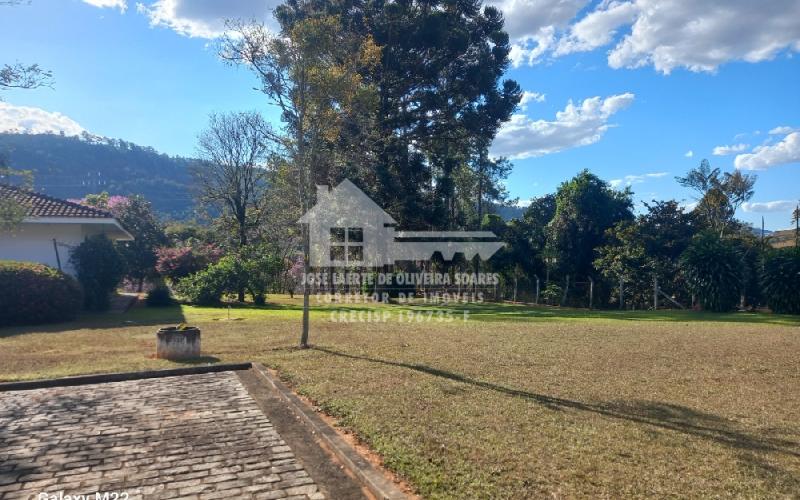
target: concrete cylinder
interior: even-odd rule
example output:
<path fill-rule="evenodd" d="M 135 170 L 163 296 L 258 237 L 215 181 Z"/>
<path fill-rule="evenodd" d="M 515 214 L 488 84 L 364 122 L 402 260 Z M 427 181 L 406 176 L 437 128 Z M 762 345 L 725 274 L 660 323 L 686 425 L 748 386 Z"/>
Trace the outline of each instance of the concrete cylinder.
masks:
<path fill-rule="evenodd" d="M 195 327 L 189 327 L 185 329 L 179 330 L 175 327 L 160 328 L 157 334 L 157 357 L 165 359 L 176 360 L 198 357 L 201 351 L 201 331 Z"/>

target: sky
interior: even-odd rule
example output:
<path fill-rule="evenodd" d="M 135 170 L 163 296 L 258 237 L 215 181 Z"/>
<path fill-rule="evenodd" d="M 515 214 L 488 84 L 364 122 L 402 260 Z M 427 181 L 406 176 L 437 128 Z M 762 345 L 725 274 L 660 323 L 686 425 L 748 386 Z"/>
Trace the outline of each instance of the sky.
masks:
<path fill-rule="evenodd" d="M 509 157 L 515 165 L 505 185 L 522 206 L 531 199 L 556 190 L 558 184 L 586 168 L 620 189 L 631 186 L 640 211 L 642 201 L 675 198 L 691 208 L 694 194 L 674 181 L 705 158 L 724 171 L 740 170 L 758 176 L 755 196 L 736 213 L 740 219 L 773 230 L 791 227 L 791 212 L 800 199 L 800 0 L 496 0 L 491 3 L 503 12 L 512 44 L 512 63 L 505 77 L 516 80 L 525 92 L 522 104 L 494 139 L 491 154 Z M 210 112 L 258 110 L 277 125 L 279 116 L 256 89 L 257 79 L 245 69 L 228 66 L 216 56 L 215 39 L 223 33 L 225 18 L 257 19 L 274 26 L 270 13 L 277 0 L 33 0 L 14 6 L 0 6 L 0 64 L 37 63 L 55 74 L 53 88 L 0 91 L 0 131 L 82 133 L 119 138 L 175 155 L 194 156 L 198 133 L 205 127 Z"/>

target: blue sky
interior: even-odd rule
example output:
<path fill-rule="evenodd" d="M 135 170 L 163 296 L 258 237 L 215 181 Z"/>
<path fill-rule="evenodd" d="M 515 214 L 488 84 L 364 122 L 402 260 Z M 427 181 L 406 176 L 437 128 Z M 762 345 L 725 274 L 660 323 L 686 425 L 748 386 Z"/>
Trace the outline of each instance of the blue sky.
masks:
<path fill-rule="evenodd" d="M 504 0 L 497 5 L 505 12 L 514 45 L 514 67 L 507 73 L 530 95 L 499 136 L 492 151 L 513 157 L 514 169 L 507 183 L 511 194 L 523 201 L 553 191 L 559 183 L 585 167 L 620 187 L 630 184 L 638 200 L 675 198 L 690 203 L 693 195 L 673 181 L 704 158 L 726 171 L 737 167 L 759 176 L 753 200 L 736 215 L 759 226 L 763 215 L 769 230 L 790 227 L 790 206 L 800 199 L 800 39 L 800 0 L 772 0 L 753 8 L 754 2 L 727 1 L 698 3 L 687 0 L 663 0 L 654 7 L 651 0 L 529 0 Z M 278 119 L 261 94 L 251 89 L 258 83 L 248 71 L 227 66 L 217 59 L 212 43 L 226 17 L 260 17 L 269 23 L 266 1 L 211 2 L 207 0 L 148 0 L 139 5 L 121 0 L 33 0 L 30 4 L 0 8 L 0 63 L 36 62 L 55 73 L 55 88 L 1 93 L 0 129 L 35 130 L 86 130 L 94 134 L 124 139 L 171 154 L 194 155 L 196 139 L 211 111 L 258 109 L 273 121 Z"/>

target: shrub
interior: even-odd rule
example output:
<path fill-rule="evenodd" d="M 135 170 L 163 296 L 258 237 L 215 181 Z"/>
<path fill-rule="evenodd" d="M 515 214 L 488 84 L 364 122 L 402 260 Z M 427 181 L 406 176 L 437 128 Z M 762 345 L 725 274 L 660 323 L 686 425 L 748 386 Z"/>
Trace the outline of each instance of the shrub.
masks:
<path fill-rule="evenodd" d="M 72 320 L 81 307 L 82 297 L 80 286 L 73 278 L 45 265 L 25 262 L 0 261 L 0 326 L 27 324 L 37 324 Z"/>
<path fill-rule="evenodd" d="M 136 195 L 128 197 L 113 196 L 109 198 L 108 206 L 122 226 L 126 228 L 134 237 L 133 241 L 118 242 L 117 249 L 126 262 L 126 270 L 128 277 L 137 282 L 137 291 L 141 291 L 145 279 L 155 276 L 155 265 L 157 261 L 156 249 L 167 243 L 167 239 L 159 222 L 152 210 L 152 205 L 141 196 Z"/>
<path fill-rule="evenodd" d="M 173 304 L 173 301 L 171 297 L 169 288 L 163 284 L 159 284 L 148 292 L 145 300 L 148 307 L 165 307 Z"/>
<path fill-rule="evenodd" d="M 742 270 L 744 263 L 735 243 L 721 238 L 713 233 L 701 233 L 694 238 L 689 246 L 680 257 L 680 267 L 689 288 L 696 295 L 703 309 L 718 312 L 730 311 L 735 308 L 740 298 Z"/>
<path fill-rule="evenodd" d="M 212 244 L 194 247 L 188 246 L 173 248 L 161 248 L 157 250 L 157 257 L 156 270 L 163 276 L 175 281 L 205 269 L 210 265 L 218 262 L 222 254 L 221 250 Z"/>
<path fill-rule="evenodd" d="M 241 268 L 239 285 L 244 287 L 251 295 L 256 305 L 264 305 L 266 301 L 266 295 L 269 287 L 277 281 L 277 277 L 281 270 L 283 262 L 276 252 L 267 245 L 258 245 L 245 248 L 238 264 Z"/>
<path fill-rule="evenodd" d="M 549 282 L 546 287 L 541 293 L 541 297 L 545 303 L 552 305 L 558 304 L 563 296 L 563 288 L 553 282 Z"/>
<path fill-rule="evenodd" d="M 125 273 L 124 261 L 115 248 L 113 243 L 103 234 L 88 237 L 71 253 L 70 261 L 77 272 L 78 280 L 83 288 L 85 308 L 91 310 L 107 310 L 110 304 L 110 296 L 120 282 Z"/>
<path fill-rule="evenodd" d="M 761 275 L 762 288 L 769 307 L 774 313 L 800 314 L 800 247 L 788 247 L 770 251 L 764 257 Z"/>
<path fill-rule="evenodd" d="M 204 270 L 178 280 L 176 287 L 178 293 L 191 303 L 199 305 L 211 305 L 219 303 L 223 294 L 237 290 L 242 277 L 243 271 L 241 266 L 236 258 L 232 256 L 227 256 Z"/>

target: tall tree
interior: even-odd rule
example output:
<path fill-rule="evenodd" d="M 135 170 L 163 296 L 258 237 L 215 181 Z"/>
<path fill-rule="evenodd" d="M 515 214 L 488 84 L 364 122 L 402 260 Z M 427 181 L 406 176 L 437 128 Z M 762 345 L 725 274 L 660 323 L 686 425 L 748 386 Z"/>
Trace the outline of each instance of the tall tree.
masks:
<path fill-rule="evenodd" d="M 330 15 L 315 15 L 290 24 L 282 24 L 280 36 L 276 36 L 261 23 L 233 23 L 229 26 L 232 34 L 223 41 L 220 53 L 225 59 L 235 64 L 244 64 L 258 75 L 261 81 L 261 91 L 280 109 L 284 127 L 280 139 L 288 168 L 287 173 L 295 182 L 297 203 L 306 211 L 310 206 L 314 181 L 326 177 L 320 166 L 329 166 L 331 159 L 336 157 L 333 146 L 354 109 L 370 108 L 367 104 L 374 95 L 370 86 L 363 81 L 362 74 L 368 74 L 380 55 L 380 51 L 370 37 L 363 37 L 343 29 L 342 18 Z M 303 321 L 300 344 L 304 347 L 308 345 L 309 289 L 305 283 Z M 308 237 L 304 232 L 304 271 L 308 275 Z"/>
<path fill-rule="evenodd" d="M 677 182 L 682 186 L 690 188 L 696 192 L 697 205 L 694 211 L 704 226 L 721 234 L 733 223 L 736 210 L 753 196 L 754 192 L 753 187 L 757 179 L 756 175 L 743 174 L 739 171 L 721 174 L 720 168 L 711 168 L 708 160 L 703 159 L 698 167 L 689 171 L 685 177 L 676 177 Z"/>
<path fill-rule="evenodd" d="M 377 90 L 377 107 L 374 114 L 375 128 L 359 132 L 370 135 L 370 140 L 359 141 L 372 147 L 364 159 L 369 165 L 371 184 L 367 187 L 375 200 L 405 226 L 454 226 L 459 218 L 457 196 L 470 197 L 467 193 L 458 193 L 456 177 L 464 172 L 459 169 L 484 154 L 502 122 L 508 120 L 522 94 L 516 81 L 500 80 L 509 63 L 510 46 L 500 12 L 494 7 L 482 7 L 478 0 L 436 0 L 424 2 L 373 2 L 362 0 L 348 0 L 337 2 L 289 0 L 276 9 L 276 16 L 284 30 L 306 19 L 320 14 L 340 16 L 347 31 L 372 40 L 381 47 L 379 65 L 361 76 Z"/>
<path fill-rule="evenodd" d="M 272 130 L 259 113 L 251 112 L 211 114 L 208 129 L 200 134 L 198 150 L 201 161 L 194 169 L 193 173 L 199 192 L 199 200 L 204 204 L 211 207 L 220 214 L 219 220 L 231 236 L 235 247 L 239 249 L 248 244 L 251 231 L 257 226 L 265 210 L 265 194 L 267 189 L 268 161 L 273 151 L 271 140 Z M 239 289 L 239 300 L 244 301 L 244 289 Z"/>
<path fill-rule="evenodd" d="M 198 150 L 201 161 L 192 171 L 198 187 L 201 202 L 219 211 L 229 227 L 237 248 L 247 244 L 251 229 L 257 226 L 259 218 L 265 209 L 263 205 L 267 187 L 268 161 L 273 150 L 270 143 L 271 129 L 259 113 L 252 112 L 211 114 L 208 128 L 200 134 Z"/>
<path fill-rule="evenodd" d="M 568 294 L 570 277 L 583 276 L 590 277 L 596 274 L 593 265 L 595 249 L 603 245 L 606 231 L 618 222 L 633 219 L 631 192 L 614 190 L 608 184 L 585 169 L 572 179 L 560 185 L 555 196 L 556 206 L 555 214 L 548 226 L 548 245 L 557 261 L 556 265 L 565 278 L 564 299 Z"/>
<path fill-rule="evenodd" d="M 678 295 L 678 300 L 687 299 L 679 293 L 683 288 L 679 272 L 679 257 L 689 245 L 694 232 L 694 227 L 691 216 L 683 211 L 676 200 L 645 202 L 646 213 L 639 215 L 635 221 L 623 220 L 606 232 L 606 244 L 598 249 L 595 266 L 603 275 L 613 283 L 621 281 L 627 297 L 626 302 L 645 307 L 650 301 L 653 290 L 653 277 L 656 277 L 660 287 Z"/>
<path fill-rule="evenodd" d="M 552 194 L 548 194 L 541 197 L 533 199 L 530 204 L 525 210 L 519 222 L 519 230 L 529 245 L 531 254 L 529 258 L 531 259 L 530 267 L 535 276 L 541 278 L 549 278 L 550 256 L 547 252 L 548 248 L 547 243 L 548 226 L 555 214 L 556 208 L 556 197 Z"/>
<path fill-rule="evenodd" d="M 157 249 L 167 244 L 168 241 L 161 224 L 154 214 L 150 203 L 143 196 L 136 195 L 127 197 L 109 208 L 125 229 L 135 237 L 133 241 L 117 243 L 117 250 L 123 258 L 126 264 L 126 272 L 128 277 L 137 282 L 138 291 L 142 291 L 144 280 L 156 275 L 155 267 L 158 259 L 156 253 Z"/>

